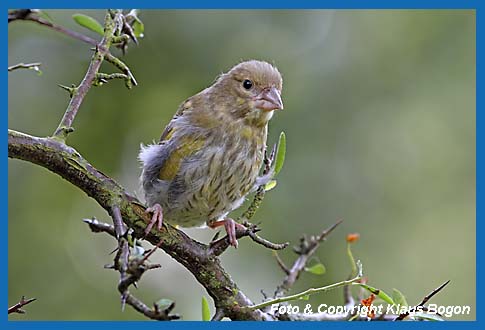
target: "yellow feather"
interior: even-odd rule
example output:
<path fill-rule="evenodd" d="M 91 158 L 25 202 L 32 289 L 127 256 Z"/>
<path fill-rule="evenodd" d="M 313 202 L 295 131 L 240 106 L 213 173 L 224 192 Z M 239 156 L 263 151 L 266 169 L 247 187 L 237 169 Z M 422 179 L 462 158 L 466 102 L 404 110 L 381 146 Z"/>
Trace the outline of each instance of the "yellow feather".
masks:
<path fill-rule="evenodd" d="M 204 140 L 195 140 L 191 137 L 186 137 L 181 140 L 180 145 L 173 151 L 165 161 L 159 173 L 159 180 L 170 180 L 174 179 L 178 172 L 180 168 L 182 161 L 187 157 L 193 154 L 202 148 L 204 144 Z M 168 135 L 171 135 L 171 131 Z"/>

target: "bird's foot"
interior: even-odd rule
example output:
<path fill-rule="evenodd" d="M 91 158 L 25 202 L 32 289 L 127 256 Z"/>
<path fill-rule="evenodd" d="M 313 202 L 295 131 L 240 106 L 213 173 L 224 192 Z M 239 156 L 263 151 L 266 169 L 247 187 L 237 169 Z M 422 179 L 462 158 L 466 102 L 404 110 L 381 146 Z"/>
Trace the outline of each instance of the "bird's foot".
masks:
<path fill-rule="evenodd" d="M 214 229 L 223 225 L 226 231 L 230 244 L 236 248 L 238 247 L 237 235 L 236 234 L 236 228 L 239 230 L 243 231 L 247 230 L 247 228 L 230 218 L 226 218 L 223 220 L 209 222 L 208 225 L 210 228 Z"/>
<path fill-rule="evenodd" d="M 144 213 L 153 213 L 152 216 L 151 220 L 146 228 L 144 232 L 146 237 L 156 223 L 157 226 L 157 230 L 161 230 L 162 225 L 163 221 L 163 210 L 160 204 L 157 203 L 152 206 L 147 208 Z"/>

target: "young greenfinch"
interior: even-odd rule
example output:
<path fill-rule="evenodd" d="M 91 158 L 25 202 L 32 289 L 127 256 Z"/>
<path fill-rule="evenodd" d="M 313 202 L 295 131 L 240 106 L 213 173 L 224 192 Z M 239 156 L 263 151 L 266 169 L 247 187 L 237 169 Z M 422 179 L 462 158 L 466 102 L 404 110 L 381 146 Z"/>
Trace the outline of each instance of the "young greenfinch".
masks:
<path fill-rule="evenodd" d="M 259 176 L 266 146 L 268 123 L 276 109 L 284 109 L 281 98 L 282 78 L 278 70 L 267 62 L 252 60 L 237 64 L 232 69 L 218 77 L 214 84 L 183 102 L 163 133 L 159 143 L 142 147 L 139 156 L 143 168 L 141 178 L 143 188 L 148 206 L 147 212 L 153 213 L 151 220 L 146 229 L 147 234 L 155 224 L 160 231 L 162 221 L 183 227 L 201 226 L 205 223 L 212 228 L 224 225 L 231 245 L 237 247 L 236 226 L 242 226 L 226 216 L 242 204 L 246 196 L 266 180 L 263 176 Z"/>

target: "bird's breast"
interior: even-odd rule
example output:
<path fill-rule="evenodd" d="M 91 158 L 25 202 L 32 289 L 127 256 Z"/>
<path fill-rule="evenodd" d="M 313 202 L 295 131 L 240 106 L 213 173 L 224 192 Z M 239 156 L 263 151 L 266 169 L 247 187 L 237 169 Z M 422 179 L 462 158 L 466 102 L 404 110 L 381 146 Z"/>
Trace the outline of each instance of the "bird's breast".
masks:
<path fill-rule="evenodd" d="M 235 130 L 228 129 L 211 135 L 204 148 L 187 161 L 179 178 L 183 181 L 187 194 L 182 198 L 186 201 L 182 203 L 186 212 L 194 212 L 203 216 L 208 220 L 217 219 L 238 207 L 252 188 L 255 182 L 262 164 L 266 138 L 266 131 L 259 132 L 243 127 L 239 127 Z"/>

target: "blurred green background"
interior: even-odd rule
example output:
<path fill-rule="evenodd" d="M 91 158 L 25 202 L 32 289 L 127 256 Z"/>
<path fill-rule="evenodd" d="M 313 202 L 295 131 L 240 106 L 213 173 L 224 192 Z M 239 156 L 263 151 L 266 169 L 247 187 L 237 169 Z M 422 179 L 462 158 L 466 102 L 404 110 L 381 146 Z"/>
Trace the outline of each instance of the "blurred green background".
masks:
<path fill-rule="evenodd" d="M 475 235 L 475 66 L 475 11 L 365 11 L 341 10 L 287 11 L 142 10 L 140 16 L 145 24 L 145 36 L 138 47 L 131 46 L 124 58 L 140 84 L 129 92 L 119 80 L 90 91 L 74 124 L 76 130 L 68 142 L 97 167 L 140 197 L 138 152 L 140 144 L 156 140 L 182 101 L 212 83 L 215 77 L 243 59 L 262 59 L 275 63 L 284 76 L 284 111 L 276 113 L 270 124 L 269 143 L 274 143 L 282 129 L 287 133 L 287 159 L 275 189 L 269 193 L 255 219 L 262 222 L 262 235 L 273 241 L 297 243 L 302 234 L 315 234 L 342 218 L 344 222 L 319 250 L 315 259 L 326 265 L 327 273 L 321 276 L 304 273 L 292 292 L 344 280 L 350 272 L 345 240 L 346 233 L 359 232 L 362 237 L 353 247 L 355 257 L 362 260 L 369 284 L 389 292 L 398 287 L 413 305 L 448 278 L 452 283 L 431 302 L 446 305 L 472 305 L 472 315 L 457 316 L 452 319 L 475 319 L 476 294 Z M 92 234 L 81 219 L 94 216 L 109 222 L 107 214 L 81 191 L 43 168 L 17 160 L 9 160 L 9 305 L 16 303 L 21 295 L 38 298 L 24 315 L 10 315 L 10 320 L 145 320 L 129 307 L 121 313 L 117 285 L 118 273 L 102 268 L 113 260 L 109 254 L 116 242 L 105 234 Z M 43 137 L 54 132 L 68 102 L 68 94 L 56 85 L 77 84 L 83 76 L 92 53 L 88 45 L 30 22 L 9 23 L 9 63 L 42 61 L 42 76 L 26 69 L 9 73 L 9 128 Z M 161 251 L 151 258 L 164 268 L 146 273 L 136 294 L 148 304 L 164 297 L 177 301 L 175 310 L 186 320 L 201 320 L 201 297 L 207 294 L 190 273 Z M 245 293 L 255 301 L 261 301 L 261 289 L 271 295 L 283 276 L 270 251 L 244 238 L 238 250 L 230 249 L 221 257 L 225 268 Z M 55 23 L 98 37 L 74 23 L 70 15 L 81 12 L 103 20 L 104 11 L 65 11 L 48 10 Z M 341 289 L 311 297 L 310 303 L 343 304 Z M 207 243 L 215 232 L 208 229 L 188 229 L 189 235 Z M 295 259 L 290 247 L 280 255 L 289 264 Z M 103 65 L 104 72 L 116 71 L 109 65 Z"/>

